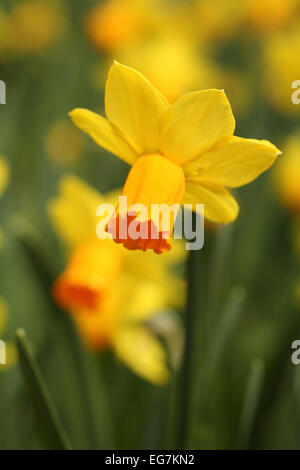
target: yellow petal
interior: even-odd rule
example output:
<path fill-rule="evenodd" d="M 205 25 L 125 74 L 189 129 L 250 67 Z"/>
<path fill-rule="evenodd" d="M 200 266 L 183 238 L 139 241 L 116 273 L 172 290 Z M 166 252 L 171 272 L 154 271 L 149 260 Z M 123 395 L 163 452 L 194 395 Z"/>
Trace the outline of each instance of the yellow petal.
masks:
<path fill-rule="evenodd" d="M 185 171 L 189 180 L 196 182 L 207 181 L 212 181 L 221 185 L 232 187 L 238 187 L 251 182 L 270 167 L 281 152 L 273 145 L 267 141 L 263 141 L 233 137 L 231 141 L 223 146 L 214 150 L 208 152 L 203 155 L 196 161 L 186 166 Z"/>
<path fill-rule="evenodd" d="M 136 276 L 128 275 L 127 276 L 124 270 L 122 278 L 120 281 L 120 289 L 122 289 L 122 301 L 124 310 L 123 317 L 132 322 L 133 321 L 138 322 L 144 321 L 156 315 L 156 313 L 165 309 L 169 306 L 169 297 L 164 285 L 153 280 Z"/>
<path fill-rule="evenodd" d="M 133 69 L 115 62 L 110 70 L 106 84 L 105 101 L 105 108 L 108 119 L 118 128 L 138 154 L 141 155 L 158 151 L 159 137 L 159 122 L 160 118 L 170 105 L 164 96 L 156 89 L 151 84 L 143 75 Z"/>
<path fill-rule="evenodd" d="M 196 210 L 196 204 L 204 204 L 204 212 L 205 218 L 213 222 L 220 223 L 229 223 L 235 220 L 238 215 L 239 207 L 236 201 L 230 193 L 223 187 L 214 183 L 208 182 L 195 183 L 187 182 L 185 195 L 183 200 L 183 204 L 193 204 L 193 210 Z"/>
<path fill-rule="evenodd" d="M 128 263 L 130 263 L 130 267 L 135 273 L 138 272 L 140 276 L 142 271 L 148 274 L 148 276 L 151 272 L 151 277 L 157 279 L 157 273 L 164 272 L 163 276 L 165 277 L 165 269 L 179 264 L 185 261 L 187 254 L 183 240 L 176 240 L 176 239 L 172 241 L 172 250 L 168 251 L 161 257 L 157 257 L 153 251 L 149 251 L 145 252 L 137 250 L 133 251 L 126 250 L 125 253 L 128 258 Z"/>
<path fill-rule="evenodd" d="M 126 141 L 116 127 L 103 117 L 89 110 L 80 108 L 77 108 L 72 111 L 69 114 L 74 124 L 93 139 L 97 144 L 117 156 L 128 164 L 132 165 L 137 157 L 136 153 L 130 145 Z"/>
<path fill-rule="evenodd" d="M 166 156 L 180 164 L 183 164 L 197 158 L 204 152 L 213 147 L 218 141 L 226 136 L 232 136 L 235 128 L 235 121 L 231 109 L 230 104 L 224 92 L 220 90 L 212 89 L 188 93 L 179 98 L 169 110 L 163 116 L 160 123 L 161 135 L 160 149 Z"/>
<path fill-rule="evenodd" d="M 114 349 L 121 360 L 137 374 L 140 376 L 156 385 L 162 385 L 167 382 L 169 375 L 166 365 L 166 355 L 164 350 L 158 339 L 149 332 L 144 327 L 129 327 L 123 328 L 115 335 L 113 342 Z"/>
<path fill-rule="evenodd" d="M 170 307 L 182 308 L 185 301 L 186 288 L 185 283 L 179 276 L 174 268 L 174 273 L 171 269 L 177 265 L 177 268 L 185 260 L 187 253 L 183 240 L 173 240 L 172 245 L 172 250 L 159 257 L 152 251 L 143 252 L 138 250 L 132 251 L 124 249 L 123 254 L 124 270 L 126 270 L 126 280 L 129 284 L 124 284 L 124 275 L 122 280 L 124 295 L 124 307 L 126 304 L 126 315 L 134 319 L 148 318 L 158 312 Z M 132 295 L 132 285 L 137 286 L 134 295 Z"/>
<path fill-rule="evenodd" d="M 9 167 L 6 161 L 1 156 L 0 159 L 0 197 L 5 190 L 9 181 Z"/>
<path fill-rule="evenodd" d="M 59 195 L 48 203 L 48 211 L 52 224 L 58 235 L 66 245 L 69 251 L 74 249 L 81 243 L 92 237 L 96 237 L 96 230 L 97 222 L 96 211 L 99 204 L 104 202 L 103 197 L 94 189 L 74 175 L 70 175 L 62 178 L 59 188 Z"/>

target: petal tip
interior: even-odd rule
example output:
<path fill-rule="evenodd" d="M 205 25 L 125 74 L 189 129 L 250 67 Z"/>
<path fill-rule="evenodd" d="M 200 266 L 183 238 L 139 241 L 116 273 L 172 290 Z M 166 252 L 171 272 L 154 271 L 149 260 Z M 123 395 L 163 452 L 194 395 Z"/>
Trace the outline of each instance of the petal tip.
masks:
<path fill-rule="evenodd" d="M 75 108 L 69 112 L 68 115 L 73 121 L 74 121 L 74 120 L 78 115 L 81 110 L 81 108 Z"/>

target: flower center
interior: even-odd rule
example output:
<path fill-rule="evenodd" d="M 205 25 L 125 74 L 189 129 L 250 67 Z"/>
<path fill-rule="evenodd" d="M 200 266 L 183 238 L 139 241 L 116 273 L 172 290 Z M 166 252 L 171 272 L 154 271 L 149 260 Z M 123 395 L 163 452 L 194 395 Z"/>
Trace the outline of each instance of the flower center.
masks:
<path fill-rule="evenodd" d="M 158 154 L 141 156 L 134 164 L 129 173 L 122 192 L 123 197 L 120 201 L 113 216 L 108 225 L 107 231 L 112 234 L 114 241 L 122 244 L 127 248 L 132 250 L 139 249 L 144 250 L 151 249 L 158 254 L 171 250 L 170 240 L 178 210 L 185 191 L 185 176 L 182 168 L 177 164 Z"/>

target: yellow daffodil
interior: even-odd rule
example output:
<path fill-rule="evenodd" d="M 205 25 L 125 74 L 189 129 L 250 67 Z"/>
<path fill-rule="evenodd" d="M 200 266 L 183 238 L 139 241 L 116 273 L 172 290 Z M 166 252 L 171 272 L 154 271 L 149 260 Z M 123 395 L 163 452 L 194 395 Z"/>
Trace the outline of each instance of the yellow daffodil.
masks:
<path fill-rule="evenodd" d="M 55 1 L 51 3 L 39 0 L 25 0 L 12 7 L 11 10 L 2 14 L 2 23 L 1 21 L 2 30 L 0 34 L 3 41 L 1 48 L 4 52 L 20 54 L 27 53 L 35 53 L 39 52 L 47 47 L 55 40 L 62 30 L 65 22 L 59 2 Z"/>
<path fill-rule="evenodd" d="M 77 126 L 93 138 L 100 146 L 113 153 L 132 166 L 123 189 L 122 195 L 127 197 L 129 207 L 133 204 L 141 204 L 150 209 L 152 204 L 165 204 L 170 207 L 174 204 L 191 204 L 194 209 L 197 204 L 205 204 L 205 217 L 213 222 L 224 223 L 232 222 L 237 217 L 239 209 L 237 202 L 225 187 L 234 188 L 247 184 L 271 166 L 280 152 L 269 142 L 242 138 L 234 136 L 235 122 L 230 105 L 223 90 L 212 89 L 188 93 L 181 97 L 171 106 L 165 97 L 141 74 L 133 69 L 115 62 L 110 70 L 106 85 L 105 101 L 106 119 L 86 109 L 75 109 L 69 114 Z M 144 224 L 154 225 L 161 236 L 144 240 L 128 236 L 121 240 L 116 237 L 115 241 L 120 242 L 131 249 L 152 249 L 159 254 L 172 248 L 170 241 L 172 226 L 167 234 L 162 231 L 152 219 L 147 219 Z"/>
<path fill-rule="evenodd" d="M 0 155 L 0 198 L 6 189 L 9 181 L 10 174 L 10 170 L 7 162 L 5 158 Z M 3 236 L 1 226 L 0 229 L 0 248 L 1 248 Z"/>
<path fill-rule="evenodd" d="M 223 87 L 229 99 L 235 114 L 240 116 L 247 113 L 252 97 L 251 88 L 247 74 L 228 67 L 225 68 L 209 57 L 205 47 L 196 47 L 185 35 L 167 35 L 161 36 L 157 35 L 142 41 L 137 41 L 131 46 L 118 51 L 117 58 L 121 63 L 126 63 L 131 67 L 141 71 L 160 92 L 172 103 L 182 94 L 196 89 L 219 88 Z M 106 78 L 111 64 L 110 59 L 93 67 L 92 80 L 94 86 L 102 91 L 105 87 Z"/>
<path fill-rule="evenodd" d="M 6 188 L 8 184 L 9 180 L 9 173 L 10 175 L 9 167 L 5 159 L 1 156 L 0 157 L 0 196 L 2 195 Z"/>
<path fill-rule="evenodd" d="M 222 41 L 232 38 L 240 29 L 244 16 L 243 3 L 239 0 L 217 0 L 213 1 L 209 0 L 194 0 L 190 13 L 191 15 L 191 19 L 190 24 L 195 23 L 196 29 L 195 33 L 203 40 L 211 42 Z"/>
<path fill-rule="evenodd" d="M 67 266 L 54 285 L 53 293 L 58 303 L 72 314 L 81 335 L 87 346 L 96 351 L 108 348 L 112 348 L 120 359 L 139 375 L 156 384 L 163 384 L 168 378 L 169 374 L 166 364 L 166 352 L 156 336 L 151 324 L 152 319 L 168 307 L 182 305 L 184 301 L 184 287 L 181 280 L 170 272 L 170 268 L 184 258 L 184 251 L 181 244 L 176 244 L 176 249 L 162 260 L 151 253 L 131 252 L 115 244 L 109 239 L 101 240 L 96 237 L 96 228 L 98 220 L 96 213 L 97 208 L 102 202 L 116 203 L 117 192 L 110 193 L 105 197 L 73 175 L 62 179 L 58 196 L 49 203 L 49 212 L 54 228 L 66 246 L 68 254 Z"/>
<path fill-rule="evenodd" d="M 143 0 L 108 0 L 97 4 L 89 11 L 85 21 L 85 30 L 87 35 L 95 46 L 101 50 L 111 52 L 134 41 L 147 29 L 151 23 L 151 13 L 153 9 L 155 1 Z"/>
<path fill-rule="evenodd" d="M 300 56 L 300 35 L 299 28 L 292 29 L 294 30 L 271 36 L 264 44 L 263 61 L 262 67 L 263 71 L 263 90 L 265 99 L 278 111 L 287 115 L 296 116 L 300 116 L 300 104 L 293 103 L 292 98 L 294 92 L 297 93 L 297 103 L 299 100 L 299 94 L 296 89 L 292 89 L 292 85 L 300 76 L 300 61 L 296 59 Z"/>
<path fill-rule="evenodd" d="M 300 214 L 300 133 L 297 133 L 290 136 L 284 147 L 284 156 L 276 167 L 275 175 L 279 196 L 284 206 L 290 211 L 294 213 Z"/>
<path fill-rule="evenodd" d="M 6 189 L 9 181 L 9 167 L 6 161 L 3 157 L 0 157 L 0 197 Z M 0 364 L 0 371 L 7 367 L 7 366 L 12 365 L 16 362 L 17 353 L 14 345 L 9 342 L 5 342 L 5 364 Z M 4 341 L 2 336 L 5 329 L 7 319 L 7 315 L 8 309 L 7 304 L 4 299 L 0 296 L 0 341 Z M 2 237 L 2 233 L 0 228 L 0 249 L 1 247 Z M 1 352 L 3 352 L 2 347 L 4 343 L 1 343 Z"/>
<path fill-rule="evenodd" d="M 214 62 L 206 56 L 205 51 L 188 38 L 186 34 L 172 33 L 154 35 L 140 41 L 136 41 L 132 46 L 123 48 L 116 53 L 117 60 L 127 64 L 131 67 L 141 71 L 160 92 L 172 103 L 183 93 L 197 89 L 199 85 L 205 87 L 205 84 L 217 81 L 219 76 L 219 69 Z"/>
<path fill-rule="evenodd" d="M 265 35 L 285 27 L 297 18 L 299 11 L 299 0 L 245 0 L 245 16 L 247 23 L 254 31 Z"/>
<path fill-rule="evenodd" d="M 15 346 L 12 342 L 6 342 L 1 343 L 0 350 L 0 354 L 4 350 L 4 354 L 5 364 L 0 364 L 0 372 L 10 366 L 14 365 L 17 360 L 17 351 Z M 4 299 L 0 296 L 0 341 L 4 341 L 3 335 L 5 328 L 7 320 L 8 306 Z M 4 343 L 4 348 L 2 347 Z"/>

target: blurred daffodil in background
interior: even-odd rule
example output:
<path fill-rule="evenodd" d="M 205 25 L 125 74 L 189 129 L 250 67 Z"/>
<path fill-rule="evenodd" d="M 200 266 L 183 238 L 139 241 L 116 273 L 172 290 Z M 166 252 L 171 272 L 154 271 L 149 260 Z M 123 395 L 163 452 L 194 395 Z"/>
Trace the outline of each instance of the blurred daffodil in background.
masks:
<path fill-rule="evenodd" d="M 1 29 L 0 36 L 1 40 L 0 49 L 0 57 L 14 54 L 19 55 L 26 54 L 39 53 L 55 42 L 65 27 L 65 20 L 59 0 L 50 2 L 46 2 L 43 0 L 27 0 L 14 5 L 8 10 L 0 11 L 0 21 Z"/>
<path fill-rule="evenodd" d="M 144 256 L 139 253 L 130 252 L 115 244 L 110 239 L 102 240 L 96 238 L 96 210 L 101 202 L 115 202 L 117 196 L 115 192 L 106 196 L 102 195 L 75 176 L 69 176 L 62 179 L 58 197 L 49 202 L 49 212 L 53 225 L 66 247 L 68 255 L 67 266 L 54 285 L 54 297 L 62 307 L 71 313 L 82 337 L 88 347 L 95 351 L 101 351 L 112 348 L 118 357 L 136 373 L 142 377 L 158 385 L 166 382 L 169 376 L 166 351 L 154 332 L 160 314 L 172 307 L 182 307 L 184 296 L 184 282 L 172 272 L 172 267 L 184 260 L 184 247 L 178 242 L 173 254 L 161 259 L 150 253 Z M 152 319 L 155 320 L 151 328 Z"/>
<path fill-rule="evenodd" d="M 203 55 L 203 63 L 201 63 L 201 54 L 194 45 L 187 37 L 176 34 L 162 34 L 153 36 L 140 41 L 136 41 L 132 46 L 121 49 L 115 54 L 115 58 L 122 63 L 125 63 L 143 73 L 149 79 L 151 83 L 167 97 L 170 102 L 174 102 L 182 93 L 196 88 L 198 84 L 204 81 L 208 82 L 212 74 L 209 62 Z M 178 68 L 179 62 L 182 65 Z"/>
<path fill-rule="evenodd" d="M 201 40 L 208 42 L 220 42 L 224 40 L 229 40 L 238 33 L 242 25 L 244 10 L 243 2 L 239 0 L 216 0 L 212 2 L 209 0 L 194 0 L 190 11 L 191 19 L 190 24 L 195 24 L 195 32 Z"/>
<path fill-rule="evenodd" d="M 8 164 L 6 158 L 0 155 L 0 199 L 1 197 L 5 191 L 8 185 L 10 177 L 10 169 Z M 1 250 L 2 240 L 2 236 L 3 238 L 1 226 L 0 227 L 0 248 Z"/>
<path fill-rule="evenodd" d="M 6 159 L 2 156 L 0 156 L 0 197 L 1 197 L 7 187 L 7 186 L 9 182 L 10 173 L 9 166 Z"/>
<path fill-rule="evenodd" d="M 153 12 L 156 1 L 152 2 L 148 0 L 105 0 L 107 1 L 97 3 L 88 13 L 85 20 L 85 30 L 87 35 L 92 42 L 99 50 L 104 51 L 112 52 L 125 45 L 136 40 L 151 24 L 151 20 L 148 15 L 149 11 Z"/>
<path fill-rule="evenodd" d="M 299 0 L 266 0 L 262 1 L 258 0 L 245 0 L 245 13 L 246 25 L 250 27 L 254 32 L 265 36 L 285 28 L 289 26 L 293 23 L 299 20 L 300 8 Z"/>
<path fill-rule="evenodd" d="M 276 111 L 292 117 L 298 117 L 300 112 L 300 107 L 291 101 L 293 92 L 292 85 L 294 81 L 299 79 L 300 73 L 300 64 L 297 59 L 300 53 L 300 31 L 298 26 L 288 31 L 273 35 L 264 43 L 263 50 L 263 78 L 262 85 L 265 99 Z"/>
<path fill-rule="evenodd" d="M 300 215 L 300 132 L 296 132 L 290 136 L 284 146 L 284 156 L 276 167 L 275 176 L 279 195 L 282 203 L 285 208 L 292 213 Z"/>
<path fill-rule="evenodd" d="M 146 241 L 140 237 L 134 239 L 128 234 L 126 238 L 121 239 L 114 237 L 115 241 L 130 249 L 152 249 L 157 253 L 163 253 L 171 249 L 171 237 L 174 221 L 166 228 L 160 221 L 158 226 L 148 216 L 151 204 L 191 204 L 196 211 L 196 204 L 205 204 L 205 217 L 212 222 L 229 223 L 236 219 L 239 210 L 237 202 L 225 187 L 235 188 L 249 183 L 272 165 L 280 151 L 269 142 L 234 137 L 235 122 L 230 106 L 224 91 L 213 89 L 185 94 L 171 106 L 167 100 L 143 75 L 133 69 L 115 62 L 110 70 L 106 84 L 105 107 L 107 119 L 85 109 L 75 109 L 70 114 L 73 121 L 78 127 L 88 134 L 100 145 L 132 165 L 121 195 L 127 197 L 128 206 L 142 203 L 147 205 L 148 215 L 135 214 L 139 223 L 156 227 L 160 237 L 148 237 Z M 115 216 L 117 225 L 125 214 Z"/>
<path fill-rule="evenodd" d="M 9 180 L 10 172 L 8 164 L 4 157 L 0 156 L 0 198 L 7 187 Z M 3 334 L 5 333 L 5 329 L 8 318 L 8 307 L 7 303 L 4 298 L 0 295 L 0 340 L 4 340 Z M 7 367 L 7 366 L 12 365 L 16 362 L 17 355 L 15 345 L 10 342 L 5 344 L 5 364 L 0 365 L 0 371 Z M 2 232 L 0 226 L 0 248 L 1 251 L 2 240 Z"/>
<path fill-rule="evenodd" d="M 9 367 L 15 365 L 17 361 L 17 351 L 14 343 L 5 341 L 5 364 L 0 363 L 0 373 L 5 370 Z M 8 319 L 8 306 L 6 301 L 0 296 L 0 341 L 3 341 L 5 338 L 5 331 Z"/>

